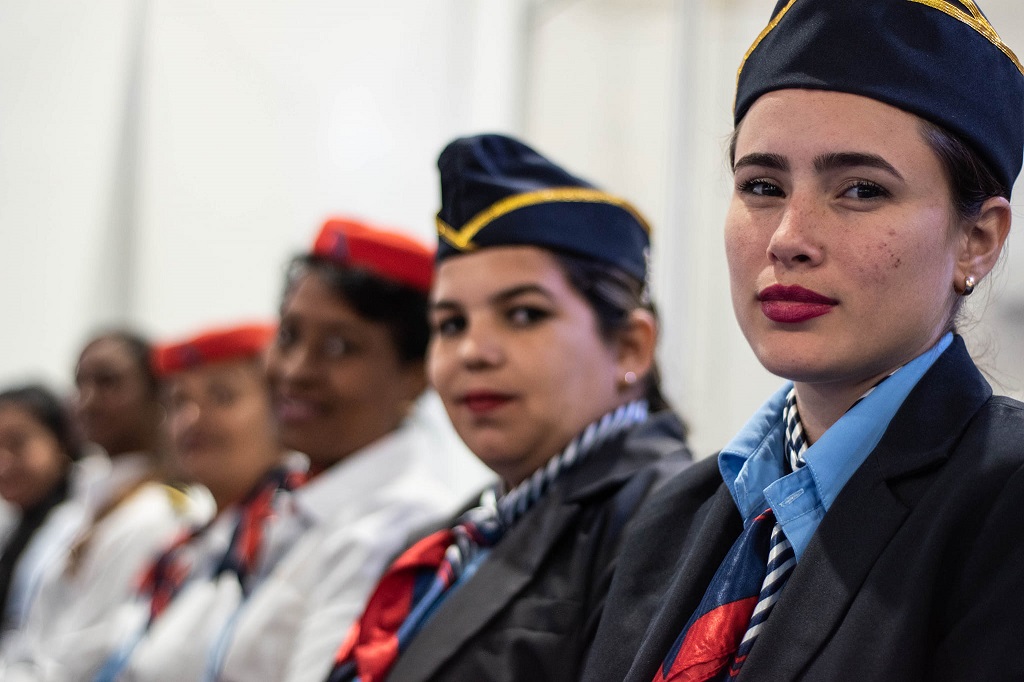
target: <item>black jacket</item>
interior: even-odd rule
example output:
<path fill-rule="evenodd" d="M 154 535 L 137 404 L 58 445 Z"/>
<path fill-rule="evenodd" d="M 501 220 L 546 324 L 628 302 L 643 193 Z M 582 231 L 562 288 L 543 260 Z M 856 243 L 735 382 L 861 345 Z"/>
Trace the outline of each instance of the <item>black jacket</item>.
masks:
<path fill-rule="evenodd" d="M 665 411 L 598 448 L 557 480 L 542 500 L 503 537 L 473 577 L 448 598 L 400 656 L 387 679 L 391 682 L 564 682 L 577 679 L 603 607 L 605 595 L 619 557 L 623 530 L 652 490 L 686 466 L 690 459 L 677 417 Z"/>
<path fill-rule="evenodd" d="M 878 445 L 845 486 L 819 526 L 737 678 L 741 680 L 1024 680 L 1024 403 L 993 395 L 958 336 L 918 383 L 899 410 Z M 659 665 L 699 602 L 714 573 L 741 530 L 742 521 L 713 459 L 698 463 L 663 487 L 633 522 L 584 676 L 586 682 L 651 682 Z"/>

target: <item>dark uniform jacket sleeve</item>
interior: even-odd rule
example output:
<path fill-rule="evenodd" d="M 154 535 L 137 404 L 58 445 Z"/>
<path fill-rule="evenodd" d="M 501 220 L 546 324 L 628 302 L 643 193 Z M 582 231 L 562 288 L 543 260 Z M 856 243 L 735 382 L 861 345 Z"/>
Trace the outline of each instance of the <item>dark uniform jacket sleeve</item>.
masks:
<path fill-rule="evenodd" d="M 1024 403 L 993 395 L 958 337 L 911 392 L 873 452 L 853 475 L 821 522 L 737 679 L 742 680 L 1024 680 L 1024 481 Z M 583 678 L 588 682 L 651 682 L 667 651 L 698 604 L 716 568 L 741 530 L 741 520 L 713 461 L 700 462 L 664 486 L 635 521 L 625 542 L 624 558 L 614 580 Z"/>
<path fill-rule="evenodd" d="M 588 455 L 557 481 L 543 498 L 501 540 L 470 580 L 453 592 L 398 659 L 388 678 L 389 682 L 565 682 L 577 679 L 602 610 L 605 596 L 620 553 L 622 535 L 633 515 L 653 490 L 688 464 L 690 457 L 684 443 L 682 426 L 676 417 L 666 411 Z"/>

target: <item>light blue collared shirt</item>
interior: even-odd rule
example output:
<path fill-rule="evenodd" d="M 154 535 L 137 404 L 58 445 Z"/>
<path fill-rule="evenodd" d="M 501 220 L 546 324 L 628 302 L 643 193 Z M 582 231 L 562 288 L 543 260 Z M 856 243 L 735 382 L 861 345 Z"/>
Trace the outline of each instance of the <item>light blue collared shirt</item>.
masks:
<path fill-rule="evenodd" d="M 799 560 L 818 525 L 846 483 L 879 442 L 893 417 L 912 389 L 952 341 L 952 333 L 947 333 L 929 350 L 903 366 L 833 424 L 804 454 L 806 465 L 786 475 L 784 468 L 784 425 L 782 415 L 787 395 L 794 385 L 788 381 L 769 399 L 720 453 L 718 459 L 720 472 L 746 524 L 768 507 L 772 509 Z"/>

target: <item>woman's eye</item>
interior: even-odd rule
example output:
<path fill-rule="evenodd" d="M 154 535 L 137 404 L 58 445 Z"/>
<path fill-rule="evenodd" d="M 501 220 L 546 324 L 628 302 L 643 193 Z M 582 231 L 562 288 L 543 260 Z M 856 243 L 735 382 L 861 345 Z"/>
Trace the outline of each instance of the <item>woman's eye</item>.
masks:
<path fill-rule="evenodd" d="M 467 325 L 464 317 L 457 315 L 449 315 L 451 316 L 440 317 L 433 320 L 431 325 L 433 334 L 442 337 L 446 337 L 455 335 L 463 331 Z"/>
<path fill-rule="evenodd" d="M 737 184 L 736 189 L 738 193 L 760 196 L 783 197 L 784 193 L 780 187 L 769 180 L 764 178 L 754 178 Z"/>
<path fill-rule="evenodd" d="M 276 345 L 280 348 L 287 348 L 295 342 L 297 336 L 294 330 L 290 327 L 283 325 L 281 325 L 278 329 L 275 341 Z"/>
<path fill-rule="evenodd" d="M 548 311 L 536 307 L 528 306 L 518 306 L 509 310 L 508 314 L 508 318 L 511 323 L 516 326 L 529 326 L 547 317 Z"/>
<path fill-rule="evenodd" d="M 351 344 L 343 338 L 339 336 L 331 336 L 324 339 L 322 346 L 322 352 L 324 357 L 330 359 L 339 359 L 349 354 L 352 348 Z"/>
<path fill-rule="evenodd" d="M 210 392 L 210 397 L 215 404 L 222 406 L 231 405 L 235 400 L 238 394 L 233 390 L 226 387 L 214 387 Z"/>
<path fill-rule="evenodd" d="M 25 434 L 17 434 L 11 436 L 2 443 L 0 443 L 0 449 L 5 449 L 15 456 L 20 456 L 25 448 L 29 440 L 29 436 Z"/>
<path fill-rule="evenodd" d="M 841 194 L 842 197 L 862 200 L 879 198 L 891 195 L 885 188 L 875 183 L 861 180 L 853 183 L 844 188 Z"/>

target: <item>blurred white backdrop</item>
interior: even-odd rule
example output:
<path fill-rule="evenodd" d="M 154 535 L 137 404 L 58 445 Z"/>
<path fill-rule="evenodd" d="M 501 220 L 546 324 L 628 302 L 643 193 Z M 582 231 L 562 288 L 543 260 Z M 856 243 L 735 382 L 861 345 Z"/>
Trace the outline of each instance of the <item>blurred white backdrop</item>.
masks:
<path fill-rule="evenodd" d="M 0 0 L 0 264 L 3 274 L 0 386 L 35 377 L 67 389 L 79 347 L 92 330 L 111 324 L 129 324 L 156 338 L 187 333 L 207 324 L 274 316 L 286 260 L 307 245 L 324 215 L 357 214 L 431 240 L 437 203 L 436 155 L 451 137 L 485 130 L 515 133 L 575 172 L 637 202 L 655 224 L 654 285 L 664 320 L 661 360 L 669 393 L 692 426 L 695 450 L 703 456 L 723 444 L 779 381 L 760 369 L 739 332 L 731 311 L 720 230 L 731 187 L 725 157 L 736 65 L 774 5 L 764 0 L 128 0 Z M 988 287 L 972 298 L 969 343 L 1002 391 L 1024 396 L 1024 262 L 1019 224 L 1011 236 L 1009 257 Z M 1008 44 L 1024 53 L 1024 19 L 1017 0 L 983 0 L 983 7 Z M 452 439 L 434 403 L 425 411 L 446 443 Z"/>

